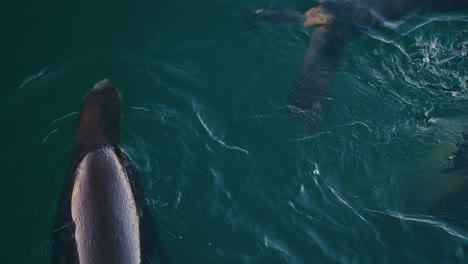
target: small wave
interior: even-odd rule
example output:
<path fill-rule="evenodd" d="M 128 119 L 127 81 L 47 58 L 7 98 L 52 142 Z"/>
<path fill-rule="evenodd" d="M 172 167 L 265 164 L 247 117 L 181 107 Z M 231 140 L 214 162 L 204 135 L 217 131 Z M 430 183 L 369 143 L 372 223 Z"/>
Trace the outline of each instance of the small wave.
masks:
<path fill-rule="evenodd" d="M 144 107 L 141 107 L 131 106 L 131 108 L 137 110 L 147 112 L 151 112 L 148 108 Z"/>
<path fill-rule="evenodd" d="M 65 119 L 71 116 L 78 115 L 78 112 L 76 111 L 69 113 L 63 116 L 56 119 L 49 124 L 49 126 L 56 124 L 57 122 L 61 122 L 60 121 Z"/>
<path fill-rule="evenodd" d="M 244 149 L 239 147 L 226 144 L 226 143 L 215 136 L 214 136 L 212 131 L 208 128 L 207 124 L 206 124 L 198 113 L 197 112 L 197 116 L 200 122 L 207 132 L 210 137 L 215 141 L 225 148 L 239 151 L 244 153 L 249 156 L 249 152 L 248 151 Z"/>
<path fill-rule="evenodd" d="M 423 218 L 424 217 L 420 217 L 413 215 L 403 214 L 399 212 L 389 211 L 384 211 L 386 212 L 374 210 L 369 209 L 368 211 L 371 212 L 379 214 L 387 215 L 391 217 L 396 218 L 403 221 L 413 222 L 427 224 L 431 226 L 433 226 L 443 230 L 449 234 L 455 237 L 463 239 L 468 241 L 468 237 L 465 236 L 461 234 L 452 228 L 451 228 L 445 224 L 435 220 L 433 217 L 427 216 Z"/>
<path fill-rule="evenodd" d="M 45 143 L 51 135 L 58 131 L 57 127 L 56 129 L 55 129 L 48 133 L 48 135 L 42 140 L 41 145 Z"/>
<path fill-rule="evenodd" d="M 47 67 L 43 69 L 38 73 L 34 74 L 28 77 L 21 83 L 19 87 L 20 89 L 22 88 L 31 82 L 39 78 L 45 74 L 48 69 L 48 67 Z"/>

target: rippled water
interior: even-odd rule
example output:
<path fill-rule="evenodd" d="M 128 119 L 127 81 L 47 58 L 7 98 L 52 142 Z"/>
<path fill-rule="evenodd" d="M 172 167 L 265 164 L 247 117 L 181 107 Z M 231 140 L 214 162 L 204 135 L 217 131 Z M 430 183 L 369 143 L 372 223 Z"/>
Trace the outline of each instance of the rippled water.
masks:
<path fill-rule="evenodd" d="M 287 114 L 286 92 L 298 73 L 312 31 L 297 24 L 251 24 L 245 13 L 263 4 L 246 1 L 174 1 L 169 4 L 155 3 L 116 3 L 112 6 L 89 4 L 36 6 L 44 21 L 24 10 L 7 31 L 13 38 L 6 42 L 3 76 L 4 90 L 0 106 L 3 145 L 2 210 L 0 230 L 2 236 L 1 257 L 5 263 L 48 263 L 50 251 L 50 235 L 61 185 L 66 171 L 81 99 L 97 80 L 107 77 L 112 78 L 123 95 L 122 146 L 137 165 L 163 246 L 174 263 L 392 263 L 412 261 L 418 263 L 467 262 L 468 238 L 466 227 L 425 213 L 435 201 L 463 186 L 455 176 L 441 173 L 468 123 L 468 15 L 467 11 L 407 17 L 386 23 L 357 39 L 347 46 L 334 79 L 318 128 L 307 129 Z M 295 6 L 309 6 L 304 2 L 294 1 Z M 461 214 L 456 220 L 467 222 Z M 284 4 L 276 0 L 271 6 Z"/>

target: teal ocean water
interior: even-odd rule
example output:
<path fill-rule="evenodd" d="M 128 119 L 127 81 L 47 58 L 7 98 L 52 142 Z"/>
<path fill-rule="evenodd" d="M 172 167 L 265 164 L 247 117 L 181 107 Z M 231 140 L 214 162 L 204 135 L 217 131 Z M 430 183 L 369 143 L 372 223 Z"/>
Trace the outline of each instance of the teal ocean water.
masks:
<path fill-rule="evenodd" d="M 309 129 L 286 113 L 286 92 L 298 74 L 313 29 L 297 24 L 250 23 L 246 12 L 265 5 L 307 7 L 311 5 L 308 1 L 235 1 L 213 0 L 191 1 L 172 1 L 52 2 L 29 1 L 5 4 L 2 44 L 0 115 L 2 145 L 0 257 L 2 263 L 49 263 L 51 235 L 59 193 L 67 170 L 81 99 L 96 81 L 111 78 L 122 93 L 122 147 L 136 163 L 162 244 L 174 263 L 468 263 L 468 232 L 466 215 L 456 215 L 452 221 L 426 212 L 440 198 L 466 187 L 464 176 L 441 173 L 449 157 L 456 149 L 468 122 L 468 11 L 407 16 L 384 24 L 348 44 L 333 80 L 319 126 Z"/>

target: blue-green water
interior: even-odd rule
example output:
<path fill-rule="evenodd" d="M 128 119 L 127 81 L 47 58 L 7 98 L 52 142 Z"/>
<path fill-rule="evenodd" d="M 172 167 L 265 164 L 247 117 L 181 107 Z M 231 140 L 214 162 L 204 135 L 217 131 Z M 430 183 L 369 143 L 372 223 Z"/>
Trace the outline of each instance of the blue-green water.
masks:
<path fill-rule="evenodd" d="M 38 2 L 9 4 L 2 43 L 2 95 L 0 105 L 2 148 L 1 236 L 0 257 L 3 263 L 48 263 L 51 243 L 50 238 L 58 196 L 68 165 L 81 97 L 101 78 L 111 78 L 123 94 L 122 147 L 136 162 L 163 246 L 174 263 L 465 263 L 468 259 L 468 231 L 459 226 L 425 214 L 425 210 L 436 200 L 462 186 L 452 177 L 440 172 L 459 141 L 468 121 L 468 15 L 467 11 L 409 17 L 387 23 L 349 44 L 336 74 L 318 128 L 306 129 L 283 110 L 287 107 L 286 92 L 299 71 L 312 30 L 297 24 L 258 24 L 252 28 L 244 12 L 266 4 L 249 1 L 177 1 L 166 3 L 152 1 L 97 3 Z M 270 1 L 268 5 L 310 6 L 307 1 Z"/>

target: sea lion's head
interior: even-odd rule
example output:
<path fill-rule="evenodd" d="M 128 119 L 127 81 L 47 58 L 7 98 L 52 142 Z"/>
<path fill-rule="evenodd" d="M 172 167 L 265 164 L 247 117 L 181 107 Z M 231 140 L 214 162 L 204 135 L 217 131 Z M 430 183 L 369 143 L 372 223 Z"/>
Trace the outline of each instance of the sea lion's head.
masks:
<path fill-rule="evenodd" d="M 89 93 L 83 97 L 81 108 L 77 134 L 77 140 L 82 142 L 76 142 L 83 144 L 119 144 L 119 123 L 121 115 L 121 97 L 120 93 L 115 87 L 113 83 L 108 78 L 96 83 Z"/>
<path fill-rule="evenodd" d="M 113 83 L 109 79 L 105 79 L 95 84 L 91 91 L 83 98 L 82 106 L 82 110 L 93 109 L 93 111 L 97 111 L 105 117 L 110 118 L 120 117 L 121 114 L 120 109 L 121 94 L 115 87 Z"/>

